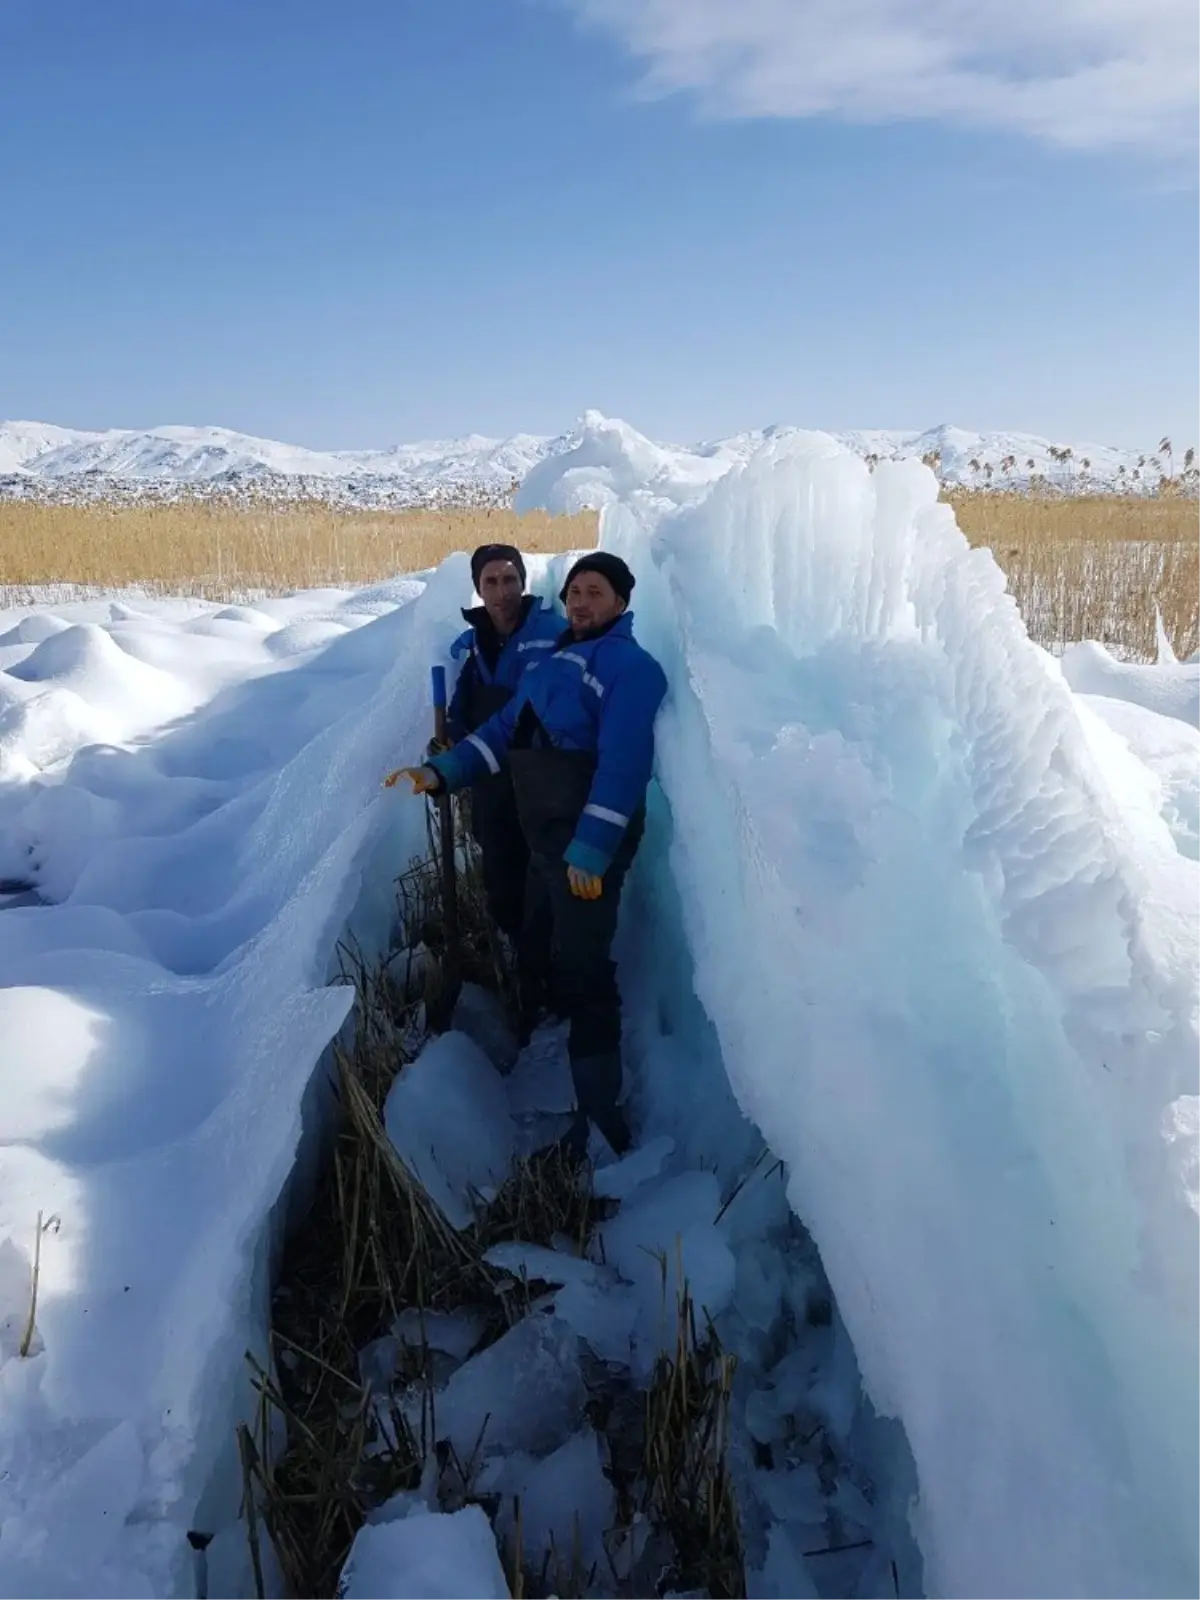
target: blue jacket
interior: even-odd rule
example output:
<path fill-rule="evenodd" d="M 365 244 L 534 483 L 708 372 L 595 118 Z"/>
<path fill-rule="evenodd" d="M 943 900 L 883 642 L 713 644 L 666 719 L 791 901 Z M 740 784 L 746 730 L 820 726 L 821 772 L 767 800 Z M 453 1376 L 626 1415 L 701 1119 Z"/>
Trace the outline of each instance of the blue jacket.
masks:
<path fill-rule="evenodd" d="M 527 668 L 553 647 L 563 628 L 563 618 L 534 597 L 526 596 L 523 602 L 524 616 L 515 631 L 505 639 L 498 636 L 483 607 L 462 612 L 470 626 L 452 643 L 450 656 L 461 665 L 447 714 L 449 736 L 457 742 L 495 712 L 514 692 Z"/>
<path fill-rule="evenodd" d="M 500 768 L 519 725 L 539 729 L 553 750 L 594 756 L 595 766 L 587 796 L 564 857 L 569 864 L 601 876 L 611 861 L 635 813 L 642 807 L 652 770 L 654 748 L 653 725 L 668 686 L 662 668 L 632 637 L 632 613 L 625 612 L 601 635 L 578 642 L 568 630 L 524 673 L 515 697 L 460 744 L 429 762 L 453 792 Z"/>

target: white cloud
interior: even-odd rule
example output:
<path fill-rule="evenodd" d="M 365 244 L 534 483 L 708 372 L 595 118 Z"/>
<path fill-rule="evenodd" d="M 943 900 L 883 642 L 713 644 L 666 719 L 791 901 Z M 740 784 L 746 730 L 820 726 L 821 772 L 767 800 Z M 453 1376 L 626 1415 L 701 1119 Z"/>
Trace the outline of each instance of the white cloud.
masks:
<path fill-rule="evenodd" d="M 583 23 L 610 33 L 647 66 L 643 88 L 652 95 L 694 91 L 709 112 L 725 116 L 798 118 L 828 115 L 869 123 L 918 118 L 1019 132 L 1069 148 L 1196 152 L 1199 34 L 1196 0 L 567 0 Z"/>

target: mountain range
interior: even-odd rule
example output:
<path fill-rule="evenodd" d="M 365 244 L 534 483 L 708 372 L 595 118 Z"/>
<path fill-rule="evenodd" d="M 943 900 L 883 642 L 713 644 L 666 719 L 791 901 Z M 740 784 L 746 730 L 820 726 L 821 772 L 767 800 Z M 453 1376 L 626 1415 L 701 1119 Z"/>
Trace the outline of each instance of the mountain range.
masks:
<path fill-rule="evenodd" d="M 0 422 L 0 498 L 50 500 L 154 499 L 220 495 L 275 499 L 317 499 L 363 507 L 506 505 L 524 476 L 543 459 L 571 448 L 597 413 L 586 413 L 574 429 L 555 436 L 517 434 L 503 440 L 476 435 L 361 450 L 320 451 L 213 427 L 164 426 L 141 430 L 80 431 L 43 422 Z M 833 432 L 833 437 L 867 460 L 913 457 L 927 458 L 947 485 L 1024 488 L 1035 480 L 1067 492 L 1155 489 L 1161 475 L 1180 465 L 1166 457 L 1092 443 L 1058 444 L 1028 433 L 978 433 L 943 424 L 930 429 Z M 713 442 L 661 447 L 685 457 L 707 459 L 714 474 L 748 456 L 777 428 L 767 427 Z"/>

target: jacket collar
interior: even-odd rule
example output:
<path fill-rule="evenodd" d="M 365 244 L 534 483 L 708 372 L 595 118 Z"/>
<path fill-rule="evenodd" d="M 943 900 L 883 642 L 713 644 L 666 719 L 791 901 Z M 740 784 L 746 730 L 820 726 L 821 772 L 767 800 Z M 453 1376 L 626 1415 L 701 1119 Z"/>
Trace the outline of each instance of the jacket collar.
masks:
<path fill-rule="evenodd" d="M 479 637 L 495 645 L 502 644 L 506 639 L 513 638 L 521 632 L 533 611 L 541 605 L 537 596 L 528 594 L 523 596 L 516 626 L 511 634 L 502 640 L 484 606 L 463 609 L 461 615 Z"/>

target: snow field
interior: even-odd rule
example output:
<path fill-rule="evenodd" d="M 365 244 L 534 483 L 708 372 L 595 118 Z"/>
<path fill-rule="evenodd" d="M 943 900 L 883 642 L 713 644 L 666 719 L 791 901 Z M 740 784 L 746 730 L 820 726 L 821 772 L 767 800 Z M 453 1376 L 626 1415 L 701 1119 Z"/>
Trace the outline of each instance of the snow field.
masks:
<path fill-rule="evenodd" d="M 37 775 L 0 790 L 1 872 L 32 879 L 49 904 L 19 906 L 0 915 L 3 1150 L 1 1170 L 0 1593 L 29 1595 L 190 1593 L 189 1527 L 216 1527 L 237 1517 L 232 1425 L 246 1402 L 243 1350 L 263 1351 L 273 1215 L 296 1159 L 309 1079 L 347 1012 L 348 991 L 325 987 L 334 943 L 355 903 L 369 917 L 361 873 L 389 916 L 388 872 L 421 848 L 421 821 L 379 797 L 379 776 L 400 742 L 416 743 L 427 716 L 409 684 L 423 681 L 462 575 L 452 566 L 425 591 L 407 580 L 369 594 L 305 596 L 244 615 L 197 605 L 151 607 L 140 619 L 93 606 L 50 628 L 7 616 L 0 748 L 19 771 L 37 734 Z M 34 1358 L 14 1355 L 29 1309 L 31 1265 L 42 1217 Z M 134 704 L 128 686 L 153 669 L 177 689 Z M 288 654 L 287 639 L 316 623 L 325 646 Z M 46 668 L 45 643 L 56 649 L 61 679 Z"/>
<path fill-rule="evenodd" d="M 571 1268 L 544 1320 L 568 1350 L 578 1322 L 640 1372 L 655 1347 L 637 1244 L 699 1228 L 688 1265 L 740 1361 L 730 1453 L 757 1593 L 890 1593 L 895 1558 L 903 1593 L 1176 1595 L 1196 1592 L 1196 776 L 1194 725 L 1195 668 L 1138 679 L 1093 652 L 1058 666 L 1029 642 L 990 556 L 969 550 L 918 463 L 864 467 L 825 435 L 772 437 L 708 489 L 607 439 L 526 486 L 545 502 L 604 489 L 603 542 L 632 561 L 638 634 L 669 671 L 650 824 L 630 886 L 621 944 L 633 1096 L 648 1170 L 622 1197 L 611 1244 L 631 1334 L 596 1317 L 596 1284 Z M 0 615 L 0 877 L 31 882 L 44 905 L 14 891 L 0 921 L 0 1545 L 0 1594 L 190 1594 L 189 1527 L 219 1530 L 208 1555 L 211 1594 L 240 1562 L 233 1427 L 249 1405 L 242 1352 L 263 1349 L 274 1247 L 324 1048 L 345 1022 L 347 991 L 325 987 L 335 942 L 349 922 L 368 944 L 384 938 L 393 873 L 424 846 L 421 808 L 378 790 L 381 773 L 424 747 L 428 669 L 450 639 L 470 581 L 459 555 L 426 579 L 227 609 L 195 603 L 65 607 Z M 495 1579 L 477 1518 L 378 1527 L 396 1592 L 426 1592 L 424 1560 L 446 1537 L 479 1556 L 464 1584 Z M 518 1443 L 495 1469 L 536 1494 L 558 1449 L 564 1481 L 587 1482 L 588 1437 Z M 874 1542 L 846 1575 L 804 1557 L 831 1494 Z M 816 1415 L 841 1472 L 795 1457 L 801 1421 Z M 785 1162 L 787 1198 L 817 1244 L 834 1300 L 820 1321 L 821 1267 L 791 1220 L 773 1158 Z M 540 1108 L 520 1064 L 503 1089 L 512 1126 Z M 481 1152 L 468 1142 L 443 1174 L 451 1207 Z M 20 1356 L 40 1216 L 38 1300 L 30 1355 Z M 770 1152 L 716 1225 L 713 1208 L 765 1146 Z M 456 1093 L 486 1097 L 476 1059 Z M 1084 689 L 1079 659 L 1104 668 Z M 549 593 L 559 566 L 534 567 Z"/>

